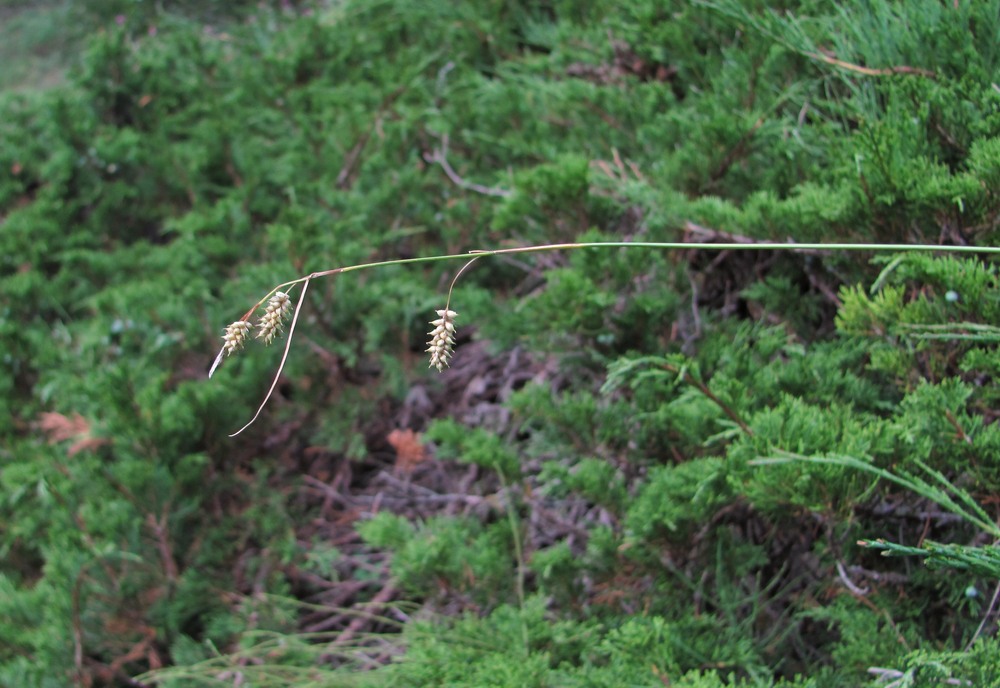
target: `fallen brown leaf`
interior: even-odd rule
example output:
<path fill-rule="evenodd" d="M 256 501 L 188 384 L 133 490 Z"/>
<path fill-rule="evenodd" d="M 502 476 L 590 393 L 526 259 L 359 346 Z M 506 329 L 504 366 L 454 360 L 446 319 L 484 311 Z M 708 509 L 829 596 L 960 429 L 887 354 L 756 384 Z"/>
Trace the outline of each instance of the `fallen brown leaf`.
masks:
<path fill-rule="evenodd" d="M 91 437 L 91 424 L 77 412 L 70 417 L 56 412 L 45 412 L 39 415 L 38 427 L 46 436 L 49 443 L 54 444 L 66 441 L 74 440 L 67 450 L 67 456 L 71 457 L 84 450 L 91 450 L 110 443 L 108 439 Z"/>
<path fill-rule="evenodd" d="M 410 429 L 395 429 L 387 435 L 386 439 L 397 452 L 396 469 L 407 473 L 411 472 L 420 463 L 426 459 L 425 446 L 421 443 L 419 434 Z"/>

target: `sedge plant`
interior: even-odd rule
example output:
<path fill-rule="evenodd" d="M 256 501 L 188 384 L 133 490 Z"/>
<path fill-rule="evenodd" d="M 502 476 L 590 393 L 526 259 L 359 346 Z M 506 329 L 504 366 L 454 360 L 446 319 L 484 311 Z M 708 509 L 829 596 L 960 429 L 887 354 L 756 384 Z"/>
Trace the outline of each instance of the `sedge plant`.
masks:
<path fill-rule="evenodd" d="M 465 260 L 465 264 L 451 281 L 443 308 L 435 311 L 437 317 L 429 321 L 433 327 L 428 344 L 429 366 L 441 372 L 447 367 L 454 353 L 457 312 L 451 308 L 452 295 L 459 277 L 479 259 L 507 255 L 590 249 L 595 250 L 632 249 L 653 251 L 659 250 L 754 251 L 858 251 L 875 253 L 932 252 L 955 254 L 1000 254 L 1000 247 L 914 244 L 810 243 L 770 243 L 622 242 L 580 242 L 547 244 L 491 250 L 472 250 L 467 253 L 449 254 L 371 262 L 319 271 L 276 285 L 239 318 L 225 328 L 222 346 L 209 371 L 210 378 L 226 357 L 239 351 L 250 338 L 251 329 L 257 328 L 256 338 L 269 345 L 283 330 L 285 320 L 292 313 L 284 350 L 271 384 L 253 417 L 242 427 L 229 436 L 234 437 L 250 427 L 259 417 L 273 393 L 286 362 L 301 309 L 312 281 L 345 273 L 396 265 Z M 300 287 L 298 301 L 293 305 L 291 291 Z M 252 319 L 261 306 L 264 311 L 255 324 Z"/>

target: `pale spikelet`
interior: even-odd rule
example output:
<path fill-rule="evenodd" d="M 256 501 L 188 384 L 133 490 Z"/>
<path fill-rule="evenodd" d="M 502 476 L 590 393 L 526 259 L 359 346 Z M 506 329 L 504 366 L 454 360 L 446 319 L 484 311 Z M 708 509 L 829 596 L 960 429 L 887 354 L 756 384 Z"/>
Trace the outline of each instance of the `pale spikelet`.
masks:
<path fill-rule="evenodd" d="M 224 342 L 223 349 L 226 355 L 230 355 L 240 349 L 244 343 L 252 326 L 250 322 L 241 320 L 234 322 L 227 327 L 223 336 Z"/>
<path fill-rule="evenodd" d="M 265 345 L 269 345 L 282 330 L 284 321 L 292 307 L 292 303 L 288 294 L 278 291 L 269 300 L 264 314 L 259 320 L 257 337 L 264 340 Z"/>
<path fill-rule="evenodd" d="M 453 353 L 455 342 L 454 338 L 455 330 L 454 320 L 457 315 L 454 311 L 445 309 L 435 311 L 440 318 L 430 321 L 434 328 L 430 333 L 429 348 L 425 351 L 430 353 L 430 367 L 436 367 L 439 372 L 449 365 L 449 360 Z"/>

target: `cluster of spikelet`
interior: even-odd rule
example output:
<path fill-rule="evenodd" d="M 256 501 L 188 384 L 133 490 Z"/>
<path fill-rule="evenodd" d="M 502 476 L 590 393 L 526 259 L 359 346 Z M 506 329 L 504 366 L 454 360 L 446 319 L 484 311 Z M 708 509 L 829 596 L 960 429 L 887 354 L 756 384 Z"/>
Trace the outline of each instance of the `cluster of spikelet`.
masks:
<path fill-rule="evenodd" d="M 449 365 L 449 361 L 454 351 L 455 340 L 454 339 L 455 330 L 454 320 L 457 315 L 455 311 L 446 308 L 436 311 L 438 318 L 429 323 L 435 327 L 430 333 L 431 337 L 427 351 L 430 355 L 430 362 L 429 367 L 436 367 L 439 372 Z"/>
<path fill-rule="evenodd" d="M 429 322 L 433 326 L 427 351 L 430 355 L 429 367 L 435 367 L 440 372 L 447 367 L 454 352 L 456 327 L 454 323 L 457 313 L 449 308 L 436 310 L 438 318 Z M 256 337 L 268 345 L 282 332 L 284 323 L 293 305 L 289 295 L 280 291 L 274 293 L 268 301 L 264 313 L 258 320 Z M 223 337 L 223 346 L 219 357 L 231 355 L 242 348 L 254 326 L 252 322 L 245 320 L 238 320 L 226 327 Z"/>
<path fill-rule="evenodd" d="M 223 346 L 223 350 L 227 356 L 232 354 L 239 350 L 243 345 L 252 326 L 251 322 L 242 320 L 238 320 L 226 327 L 223 338 L 224 342 Z"/>
<path fill-rule="evenodd" d="M 280 291 L 274 293 L 268 301 L 264 313 L 258 320 L 256 337 L 263 340 L 265 345 L 269 345 L 282 331 L 284 322 L 293 305 L 289 295 Z M 251 330 L 254 326 L 252 322 L 245 320 L 238 320 L 226 327 L 223 337 L 223 346 L 219 357 L 231 355 L 242 348 L 249 336 Z M 216 365 L 220 362 L 217 358 Z"/>
<path fill-rule="evenodd" d="M 257 338 L 264 340 L 265 345 L 269 345 L 282 330 L 284 321 L 292 307 L 291 299 L 288 294 L 278 291 L 271 297 L 266 307 L 264 315 L 259 320 Z"/>
<path fill-rule="evenodd" d="M 458 314 L 447 306 L 436 311 L 438 318 L 431 321 L 432 328 L 429 345 L 426 351 L 430 356 L 430 367 L 435 367 L 440 373 L 447 367 L 454 352 L 456 327 L 454 321 Z M 282 332 L 285 320 L 293 309 L 292 300 L 287 293 L 276 291 L 270 297 L 256 325 L 257 330 L 256 337 L 268 345 Z M 246 342 L 254 325 L 250 320 L 240 319 L 226 326 L 223 336 L 223 345 L 209 371 L 210 378 L 224 358 L 240 350 Z M 239 434 L 253 423 L 260 414 L 274 390 L 280 377 L 288 352 L 290 341 L 286 345 L 284 354 L 279 365 L 270 389 L 254 416 L 246 425 L 231 436 Z M 297 309 L 289 330 L 290 336 L 294 329 L 298 313 Z M 303 280 L 303 297 L 311 276 Z M 249 317 L 249 312 L 244 318 Z"/>

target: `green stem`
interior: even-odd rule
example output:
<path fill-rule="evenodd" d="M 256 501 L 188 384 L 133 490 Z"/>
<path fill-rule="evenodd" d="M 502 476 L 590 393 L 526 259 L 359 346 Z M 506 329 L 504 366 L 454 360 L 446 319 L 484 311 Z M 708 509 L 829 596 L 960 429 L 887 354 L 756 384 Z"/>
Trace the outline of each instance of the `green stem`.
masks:
<path fill-rule="evenodd" d="M 510 491 L 510 487 L 503 472 L 498 465 L 496 469 L 501 485 L 507 498 L 507 515 L 511 530 L 517 566 L 515 582 L 517 596 L 521 613 L 520 619 L 522 636 L 526 655 L 530 653 L 530 643 L 526 620 L 524 616 L 525 604 L 525 573 L 526 565 L 521 537 L 521 529 L 519 519 L 516 510 L 516 505 Z"/>
<path fill-rule="evenodd" d="M 276 290 L 291 286 L 311 279 L 360 270 L 399 265 L 459 260 L 468 260 L 470 255 L 476 257 L 582 249 L 587 248 L 635 248 L 669 250 L 756 251 L 810 251 L 930 252 L 975 254 L 1000 254 L 1000 247 L 958 246 L 948 246 L 921 244 L 868 244 L 846 243 L 709 243 L 687 242 L 582 242 L 573 243 L 549 244 L 501 249 L 471 250 L 466 253 L 449 254 L 363 263 L 316 272 L 276 286 Z"/>

